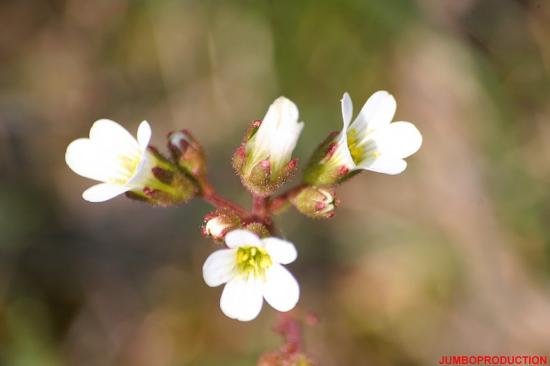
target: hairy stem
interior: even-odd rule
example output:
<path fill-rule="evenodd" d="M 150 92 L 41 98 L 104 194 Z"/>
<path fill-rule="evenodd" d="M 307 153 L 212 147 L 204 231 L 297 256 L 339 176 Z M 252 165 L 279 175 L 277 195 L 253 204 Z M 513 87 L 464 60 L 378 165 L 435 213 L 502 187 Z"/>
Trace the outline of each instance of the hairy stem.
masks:
<path fill-rule="evenodd" d="M 290 203 L 290 199 L 297 195 L 306 185 L 305 184 L 301 184 L 291 189 L 274 198 L 269 202 L 268 209 L 271 214 L 280 214 L 283 210 L 287 208 Z"/>
<path fill-rule="evenodd" d="M 253 215 L 264 220 L 269 218 L 269 213 L 267 205 L 268 203 L 269 198 L 260 196 L 253 195 L 253 199 L 252 212 Z"/>

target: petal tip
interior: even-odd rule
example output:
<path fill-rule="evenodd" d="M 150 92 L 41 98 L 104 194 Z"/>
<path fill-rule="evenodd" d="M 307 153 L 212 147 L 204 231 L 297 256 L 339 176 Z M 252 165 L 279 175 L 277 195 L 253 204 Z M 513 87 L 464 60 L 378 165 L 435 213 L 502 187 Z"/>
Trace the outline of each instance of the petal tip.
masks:
<path fill-rule="evenodd" d="M 152 136 L 152 130 L 150 124 L 145 120 L 143 121 L 142 121 L 138 127 L 137 136 L 137 140 L 139 144 L 142 148 L 146 148 L 150 141 Z"/>

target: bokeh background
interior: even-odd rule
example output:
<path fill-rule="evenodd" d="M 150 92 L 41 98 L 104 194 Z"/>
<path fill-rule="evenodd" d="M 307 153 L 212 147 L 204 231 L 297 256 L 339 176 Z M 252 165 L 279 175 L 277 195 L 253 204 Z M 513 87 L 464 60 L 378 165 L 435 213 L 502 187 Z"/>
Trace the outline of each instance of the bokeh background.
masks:
<path fill-rule="evenodd" d="M 424 145 L 401 176 L 364 173 L 338 189 L 342 204 L 335 218 L 324 223 L 303 218 L 292 209 L 277 219 L 282 235 L 298 245 L 300 259 L 290 267 L 302 284 L 301 312 L 317 312 L 320 323 L 305 329 L 306 348 L 320 365 L 433 365 L 446 354 L 549 354 L 550 338 L 550 2 L 499 0 L 307 0 L 287 1 L 3 0 L 0 4 L 0 292 L 0 364 L 8 366 L 165 366 L 254 365 L 261 353 L 279 348 L 280 339 L 271 329 L 277 314 L 267 306 L 257 321 L 242 324 L 223 317 L 218 307 L 220 289 L 210 289 L 202 282 L 201 263 L 216 246 L 200 236 L 199 227 L 210 206 L 197 200 L 183 207 L 159 209 L 120 198 L 99 205 L 82 201 L 81 192 L 93 183 L 72 173 L 63 161 L 68 142 L 86 135 L 93 121 L 105 117 L 116 120 L 133 132 L 144 118 L 154 127 L 153 143 L 164 149 L 166 132 L 188 127 L 209 152 L 211 179 L 221 192 L 248 206 L 250 202 L 230 168 L 230 158 L 250 120 L 262 118 L 270 102 L 281 94 L 296 101 L 306 126 L 296 151 L 302 164 L 320 140 L 341 126 L 339 99 L 344 91 L 350 91 L 357 111 L 369 95 L 380 88 L 391 91 L 398 101 L 397 120 L 413 121 L 423 133 Z"/>

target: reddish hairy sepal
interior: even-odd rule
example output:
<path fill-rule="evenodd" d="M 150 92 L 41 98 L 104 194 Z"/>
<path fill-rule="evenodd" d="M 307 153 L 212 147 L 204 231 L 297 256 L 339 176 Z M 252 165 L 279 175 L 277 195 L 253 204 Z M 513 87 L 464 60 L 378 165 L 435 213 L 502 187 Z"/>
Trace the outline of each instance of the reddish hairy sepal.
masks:
<path fill-rule="evenodd" d="M 330 186 L 338 184 L 345 180 L 350 173 L 349 168 L 344 165 L 337 165 L 337 162 L 331 161 L 338 148 L 346 148 L 338 145 L 340 142 L 336 140 L 339 133 L 338 131 L 332 131 L 327 137 L 315 150 L 312 154 L 304 171 L 304 183 L 315 186 Z"/>
<path fill-rule="evenodd" d="M 295 174 L 297 166 L 297 159 L 290 160 L 282 169 L 277 176 L 273 176 L 273 174 L 270 161 L 266 159 L 261 161 L 254 166 L 249 175 L 244 175 L 241 171 L 237 170 L 237 173 L 240 177 L 243 185 L 253 194 L 257 196 L 265 197 L 270 195 L 277 191 L 285 182 Z"/>
<path fill-rule="evenodd" d="M 165 157 L 154 146 L 148 146 L 147 149 L 152 156 L 152 167 L 150 171 L 150 176 L 146 178 L 141 189 L 135 189 L 126 193 L 126 196 L 131 199 L 149 203 L 156 206 L 166 207 L 187 202 L 198 193 L 198 189 L 197 182 L 183 171 L 171 161 Z"/>
<path fill-rule="evenodd" d="M 245 163 L 246 159 L 246 148 L 244 144 L 244 143 L 238 147 L 233 155 L 232 160 L 232 165 L 237 175 L 241 176 L 241 171 Z"/>
<path fill-rule="evenodd" d="M 260 126 L 261 126 L 262 122 L 261 120 L 253 120 L 255 121 L 251 122 L 245 134 L 243 141 L 245 143 L 251 139 L 256 133 Z"/>
<path fill-rule="evenodd" d="M 261 238 L 268 237 L 272 235 L 268 228 L 264 223 L 258 222 L 251 222 L 244 225 L 244 228 L 254 233 L 259 237 Z"/>

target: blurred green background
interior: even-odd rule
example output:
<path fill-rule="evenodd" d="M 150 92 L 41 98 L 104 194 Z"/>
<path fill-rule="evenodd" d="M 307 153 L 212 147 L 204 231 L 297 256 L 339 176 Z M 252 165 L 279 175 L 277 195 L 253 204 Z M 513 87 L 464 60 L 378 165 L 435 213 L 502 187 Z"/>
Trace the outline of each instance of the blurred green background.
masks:
<path fill-rule="evenodd" d="M 424 135 L 424 144 L 401 176 L 364 173 L 338 189 L 342 204 L 335 218 L 327 222 L 311 221 L 290 210 L 277 220 L 283 236 L 297 244 L 300 259 L 289 267 L 301 282 L 302 294 L 299 310 L 319 313 L 320 324 L 305 329 L 307 350 L 322 365 L 433 365 L 446 354 L 530 354 L 550 351 L 550 2 L 501 0 L 191 1 L 159 0 L 3 0 L 0 4 L 0 292 L 0 364 L 8 366 L 167 366 L 254 365 L 262 352 L 278 348 L 281 340 L 270 330 L 277 314 L 266 306 L 258 320 L 243 324 L 224 317 L 218 306 L 220 289 L 210 289 L 202 282 L 201 263 L 216 247 L 200 235 L 201 219 L 211 208 L 197 200 L 183 207 L 162 210 L 120 198 L 98 205 L 81 200 L 81 192 L 93 183 L 70 172 L 63 159 L 68 142 L 87 135 L 92 122 L 103 117 L 114 119 L 134 133 L 140 121 L 147 119 L 154 129 L 153 143 L 164 149 L 166 132 L 188 127 L 209 152 L 211 179 L 221 192 L 247 206 L 250 202 L 230 168 L 230 158 L 250 120 L 262 118 L 270 102 L 282 94 L 297 102 L 305 127 L 296 152 L 303 162 L 327 132 L 341 128 L 339 99 L 344 91 L 350 92 L 357 112 L 368 96 L 378 89 L 388 89 L 398 100 L 396 120 L 413 121 Z"/>

